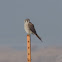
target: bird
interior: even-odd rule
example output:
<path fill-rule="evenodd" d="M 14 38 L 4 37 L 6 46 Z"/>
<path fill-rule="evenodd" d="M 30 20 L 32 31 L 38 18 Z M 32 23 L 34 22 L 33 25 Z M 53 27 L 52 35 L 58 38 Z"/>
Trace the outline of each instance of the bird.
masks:
<path fill-rule="evenodd" d="M 29 21 L 31 20 L 27 18 L 27 19 L 24 20 L 24 28 L 26 32 L 28 35 L 32 34 L 36 35 L 37 38 L 42 41 L 42 40 L 37 33 L 35 29 L 34 24 L 33 24 Z"/>

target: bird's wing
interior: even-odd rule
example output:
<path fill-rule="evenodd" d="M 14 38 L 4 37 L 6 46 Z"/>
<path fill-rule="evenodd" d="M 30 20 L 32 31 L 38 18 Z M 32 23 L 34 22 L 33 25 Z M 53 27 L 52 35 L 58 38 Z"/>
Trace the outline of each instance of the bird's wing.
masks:
<path fill-rule="evenodd" d="M 42 40 L 38 35 L 36 32 L 36 31 L 33 24 L 32 24 L 30 21 L 28 25 L 29 27 L 29 28 L 33 33 L 34 34 L 42 41 Z"/>
<path fill-rule="evenodd" d="M 36 34 L 36 31 L 33 24 L 32 24 L 30 21 L 28 25 L 30 30 L 35 34 Z"/>

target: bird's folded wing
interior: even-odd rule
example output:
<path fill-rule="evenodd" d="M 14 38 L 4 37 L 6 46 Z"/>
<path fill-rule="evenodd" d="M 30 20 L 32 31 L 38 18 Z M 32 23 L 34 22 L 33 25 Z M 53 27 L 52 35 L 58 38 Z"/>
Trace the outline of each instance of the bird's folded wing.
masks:
<path fill-rule="evenodd" d="M 30 22 L 28 25 L 29 29 L 35 34 L 36 34 L 36 31 L 33 24 Z"/>

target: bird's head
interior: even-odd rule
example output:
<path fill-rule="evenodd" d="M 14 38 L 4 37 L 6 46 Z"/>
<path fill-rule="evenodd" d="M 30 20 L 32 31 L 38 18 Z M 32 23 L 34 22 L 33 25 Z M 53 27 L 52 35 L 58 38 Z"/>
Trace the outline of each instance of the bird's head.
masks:
<path fill-rule="evenodd" d="M 30 21 L 30 19 L 25 19 L 24 21 L 25 23 L 29 23 Z"/>

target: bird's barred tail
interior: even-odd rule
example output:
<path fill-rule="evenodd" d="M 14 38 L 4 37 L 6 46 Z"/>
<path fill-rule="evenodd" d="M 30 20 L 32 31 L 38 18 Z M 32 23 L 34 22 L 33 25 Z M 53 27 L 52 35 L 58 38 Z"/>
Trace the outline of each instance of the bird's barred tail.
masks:
<path fill-rule="evenodd" d="M 42 39 L 37 35 L 39 34 L 34 34 L 39 38 L 42 42 Z"/>

